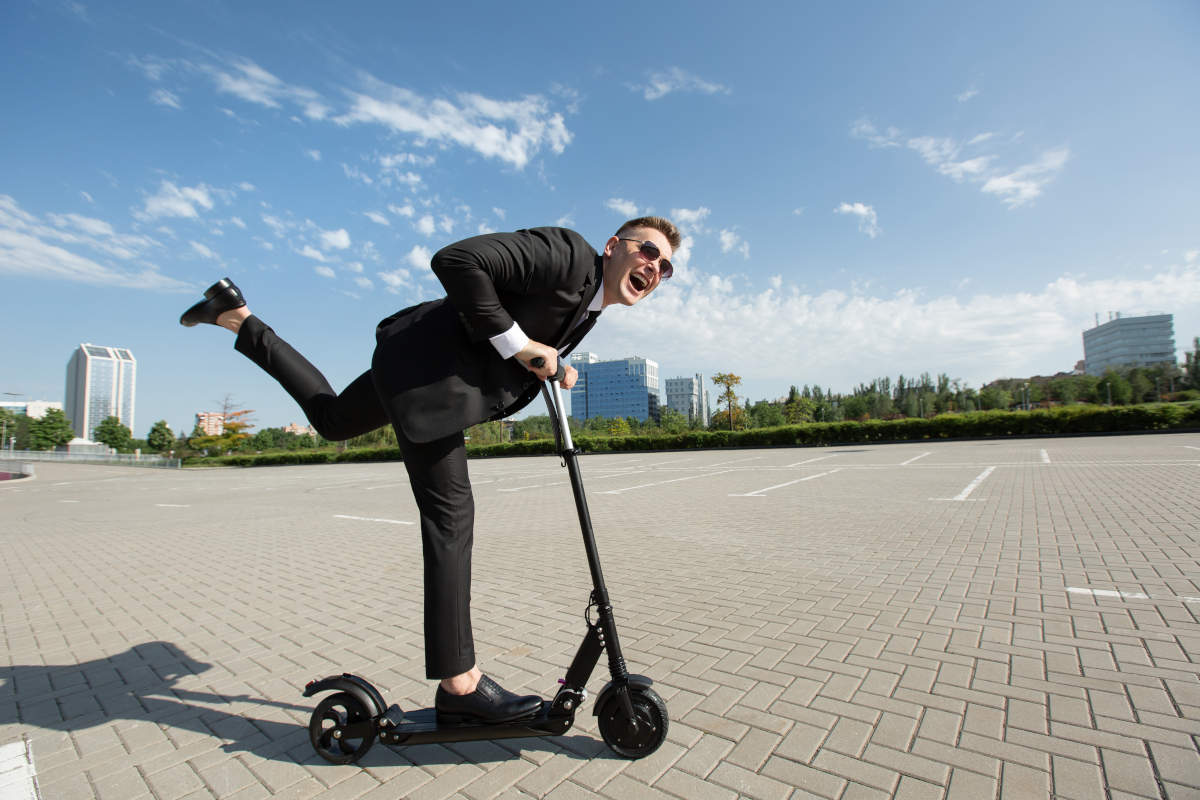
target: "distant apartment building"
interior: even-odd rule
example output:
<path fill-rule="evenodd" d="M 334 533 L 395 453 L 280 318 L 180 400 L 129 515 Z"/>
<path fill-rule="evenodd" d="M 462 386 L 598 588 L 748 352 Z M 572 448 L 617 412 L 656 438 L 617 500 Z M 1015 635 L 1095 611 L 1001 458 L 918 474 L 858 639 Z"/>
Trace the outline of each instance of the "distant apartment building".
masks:
<path fill-rule="evenodd" d="M 596 354 L 588 352 L 571 353 L 570 363 L 579 373 L 579 378 L 571 391 L 571 414 L 577 419 L 584 420 L 599 416 L 607 418 L 620 418 L 633 417 L 641 421 L 648 419 L 660 420 L 658 363 L 639 357 L 603 361 Z"/>
<path fill-rule="evenodd" d="M 698 419 L 706 423 L 709 417 L 708 406 L 708 394 L 705 388 L 703 375 L 697 374 L 689 378 L 665 379 L 666 406 L 687 417 L 690 421 Z"/>
<path fill-rule="evenodd" d="M 301 425 L 293 422 L 282 428 L 282 432 L 298 435 L 307 435 L 313 438 L 317 438 L 317 432 L 315 427 Z"/>
<path fill-rule="evenodd" d="M 66 374 L 65 415 L 71 421 L 76 437 L 91 441 L 96 427 L 108 417 L 115 416 L 132 432 L 135 428 L 136 360 L 128 350 L 81 343 L 69 361 Z"/>
<path fill-rule="evenodd" d="M 52 409 L 63 410 L 63 403 L 55 401 L 19 401 L 17 402 L 0 402 L 0 408 L 4 408 L 16 415 L 25 415 L 33 419 L 42 419 L 48 410 Z"/>
<path fill-rule="evenodd" d="M 204 436 L 220 436 L 224 431 L 224 414 L 220 412 L 201 412 L 196 414 L 196 426 L 202 431 Z"/>
<path fill-rule="evenodd" d="M 1127 315 L 1116 312 L 1115 317 L 1104 323 L 1083 332 L 1084 360 L 1084 371 L 1089 375 L 1100 376 L 1110 367 L 1117 368 L 1144 367 L 1175 362 L 1175 343 L 1173 331 L 1173 318 L 1172 314 L 1158 313 Z"/>

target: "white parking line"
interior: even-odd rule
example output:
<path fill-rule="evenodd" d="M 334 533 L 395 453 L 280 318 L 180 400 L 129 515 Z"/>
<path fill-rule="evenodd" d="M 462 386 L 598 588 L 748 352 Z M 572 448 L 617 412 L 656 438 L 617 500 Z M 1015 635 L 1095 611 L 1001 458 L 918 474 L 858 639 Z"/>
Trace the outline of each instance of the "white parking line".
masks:
<path fill-rule="evenodd" d="M 1042 449 L 1040 452 L 1041 458 L 1042 463 L 1048 464 L 1052 463 L 1046 449 Z"/>
<path fill-rule="evenodd" d="M 733 497 L 764 497 L 762 493 L 787 486 L 797 483 L 811 480 L 831 474 L 835 473 L 840 470 L 835 469 L 828 472 L 806 477 L 783 484 L 777 485 L 753 492 L 744 494 L 733 494 L 727 495 Z"/>
<path fill-rule="evenodd" d="M 558 481 L 550 483 L 503 489 L 498 489 L 497 492 L 514 492 L 532 488 L 539 488 L 547 486 L 560 485 L 568 483 L 570 481 Z M 588 480 L 598 480 L 616 477 L 625 477 L 636 474 L 641 474 L 641 470 L 631 472 L 614 475 L 605 475 L 592 477 Z"/>
<path fill-rule="evenodd" d="M 998 467 L 994 466 L 990 466 L 970 483 L 960 494 L 953 498 L 929 498 L 933 500 L 968 501 L 969 495 Z"/>
<path fill-rule="evenodd" d="M 190 505 L 168 504 L 154 504 L 154 506 L 159 507 L 190 507 Z"/>
<path fill-rule="evenodd" d="M 830 455 L 826 456 L 807 460 L 808 461 L 797 462 L 793 464 L 785 465 L 785 468 L 790 467 L 798 466 L 804 464 L 811 463 L 817 461 L 822 460 L 840 455 L 840 453 Z"/>
<path fill-rule="evenodd" d="M 733 470 L 725 470 L 712 473 L 708 473 L 701 475 L 696 475 L 648 484 L 641 485 L 633 487 L 628 487 L 623 489 L 604 492 L 599 492 L 596 494 L 619 494 L 623 492 L 653 486 L 705 477 L 726 473 Z"/>
<path fill-rule="evenodd" d="M 21 740 L 0 747 L 0 800 L 38 800 L 36 776 L 32 752 L 25 741 Z"/>
<path fill-rule="evenodd" d="M 1200 450 L 1200 447 L 1188 446 L 1184 446 L 1185 448 L 1190 449 L 1196 450 Z"/>
<path fill-rule="evenodd" d="M 660 466 L 664 464 L 674 463 L 678 463 L 683 461 L 687 461 L 694 460 L 694 458 L 686 458 L 682 459 L 678 459 L 670 461 L 664 462 L 659 462 L 652 465 L 652 466 L 656 467 Z"/>
<path fill-rule="evenodd" d="M 332 515 L 336 518 L 363 521 L 381 522 L 385 523 L 407 525 L 414 525 L 415 523 L 411 522 L 377 518 L 367 518 L 355 516 L 341 515 Z"/>
<path fill-rule="evenodd" d="M 1187 603 L 1200 603 L 1200 598 L 1195 597 L 1168 595 L 1148 595 L 1144 593 L 1130 592 L 1084 588 L 1080 587 L 1067 587 L 1066 592 L 1074 594 L 1085 594 L 1100 597 L 1115 597 L 1133 599 L 1164 599 L 1181 601 Z"/>
<path fill-rule="evenodd" d="M 927 452 L 905 461 L 899 465 L 902 466 L 910 464 L 921 458 L 922 458 L 931 454 L 931 452 Z"/>

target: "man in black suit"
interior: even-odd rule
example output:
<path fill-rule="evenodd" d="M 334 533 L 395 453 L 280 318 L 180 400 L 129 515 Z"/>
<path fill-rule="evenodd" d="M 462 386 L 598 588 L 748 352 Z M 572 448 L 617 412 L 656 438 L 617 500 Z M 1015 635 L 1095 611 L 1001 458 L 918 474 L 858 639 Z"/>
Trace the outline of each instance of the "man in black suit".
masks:
<path fill-rule="evenodd" d="M 575 349 L 608 304 L 634 305 L 673 273 L 670 258 L 682 242 L 676 226 L 662 217 L 643 217 L 625 222 L 598 255 L 578 233 L 562 228 L 539 228 L 474 237 L 443 248 L 430 263 L 448 296 L 400 311 L 377 325 L 377 345 L 370 369 L 337 395 L 318 370 L 249 311 L 240 291 L 227 279 L 216 284 L 181 319 L 181 324 L 213 323 L 237 333 L 236 348 L 278 380 L 303 409 L 310 422 L 326 440 L 344 440 L 392 424 L 420 513 L 424 557 L 426 676 L 440 681 L 434 706 L 442 713 L 499 721 L 522 717 L 540 708 L 540 697 L 516 697 L 482 674 L 476 664 L 470 620 L 470 581 L 474 510 L 462 432 L 476 423 L 508 417 L 528 405 L 540 391 L 540 381 L 556 374 L 559 356 Z M 576 371 L 568 365 L 562 387 L 569 390 L 577 378 Z M 542 368 L 529 363 L 540 356 Z"/>

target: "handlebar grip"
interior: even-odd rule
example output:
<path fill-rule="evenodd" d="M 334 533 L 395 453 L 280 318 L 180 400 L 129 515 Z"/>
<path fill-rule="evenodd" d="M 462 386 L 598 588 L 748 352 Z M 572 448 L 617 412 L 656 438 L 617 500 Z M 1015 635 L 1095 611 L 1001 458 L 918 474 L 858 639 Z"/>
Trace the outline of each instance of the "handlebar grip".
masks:
<path fill-rule="evenodd" d="M 558 382 L 564 380 L 566 374 L 565 370 L 565 366 L 560 359 L 558 366 L 557 374 L 548 379 Z M 545 359 L 539 356 L 537 356 L 530 360 L 530 365 L 537 368 L 542 368 L 545 364 Z"/>

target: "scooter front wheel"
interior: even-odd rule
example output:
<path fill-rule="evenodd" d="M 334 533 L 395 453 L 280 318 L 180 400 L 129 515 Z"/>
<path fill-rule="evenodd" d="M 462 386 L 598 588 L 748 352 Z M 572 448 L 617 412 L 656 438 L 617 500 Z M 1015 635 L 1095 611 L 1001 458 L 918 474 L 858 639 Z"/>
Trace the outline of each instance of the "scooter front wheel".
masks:
<path fill-rule="evenodd" d="M 309 726 L 310 740 L 318 755 L 331 763 L 341 765 L 356 762 L 370 750 L 375 740 L 374 734 L 359 738 L 348 738 L 342 735 L 345 726 L 370 721 L 370 714 L 360 700 L 346 692 L 339 692 L 326 697 L 318 704 L 311 717 Z"/>
<path fill-rule="evenodd" d="M 647 687 L 634 688 L 630 687 L 630 699 L 638 724 L 636 731 L 630 731 L 619 697 L 613 695 L 599 714 L 599 730 L 606 745 L 616 754 L 629 759 L 640 759 L 654 753 L 666 739 L 669 723 L 669 716 L 664 702 L 657 693 Z"/>

